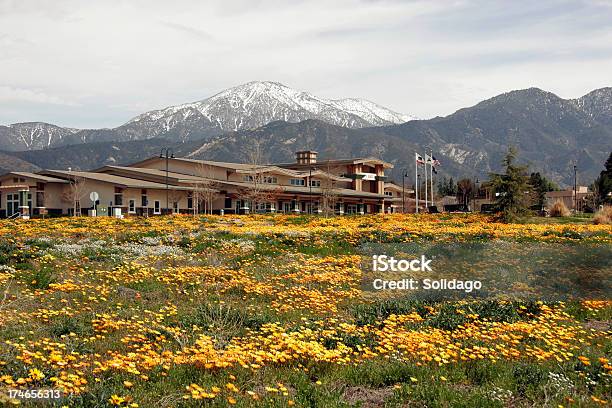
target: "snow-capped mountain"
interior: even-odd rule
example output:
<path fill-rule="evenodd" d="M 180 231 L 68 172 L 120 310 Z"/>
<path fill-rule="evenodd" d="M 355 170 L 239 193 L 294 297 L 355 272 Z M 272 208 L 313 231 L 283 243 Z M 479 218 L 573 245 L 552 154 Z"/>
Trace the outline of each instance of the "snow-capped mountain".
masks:
<path fill-rule="evenodd" d="M 607 87 L 603 88 L 597 89 L 577 99 L 571 100 L 578 108 L 588 114 L 592 118 L 607 123 L 612 123 L 612 87 Z"/>
<path fill-rule="evenodd" d="M 35 150 L 47 148 L 58 144 L 65 138 L 78 132 L 78 129 L 66 128 L 42 122 L 27 122 L 25 123 L 17 123 L 6 126 L 0 126 L 0 150 Z"/>
<path fill-rule="evenodd" d="M 123 126 L 128 129 L 144 124 L 151 134 L 159 134 L 170 131 L 187 123 L 192 125 L 199 124 L 200 131 L 209 127 L 227 131 L 232 131 L 256 128 L 275 121 L 298 122 L 309 119 L 318 119 L 328 123 L 345 127 L 356 128 L 387 125 L 402 123 L 415 118 L 398 113 L 369 101 L 360 99 L 341 99 L 335 100 L 318 97 L 306 92 L 296 90 L 276 82 L 263 81 L 265 82 L 251 82 L 228 89 L 202 101 L 174 106 L 141 114 Z"/>
<path fill-rule="evenodd" d="M 369 101 L 360 99 L 341 99 L 333 100 L 318 97 L 306 92 L 298 91 L 276 82 L 251 82 L 225 90 L 201 101 L 174 106 L 141 114 L 123 125 L 110 129 L 76 129 L 64 128 L 41 122 L 21 123 L 0 127 L 0 150 L 12 151 L 44 149 L 50 147 L 95 142 L 144 140 L 158 137 L 180 142 L 201 139 L 218 135 L 228 131 L 251 129 L 276 121 L 298 122 L 310 119 L 316 119 L 340 126 L 355 128 L 399 124 L 415 118 L 398 113 Z"/>

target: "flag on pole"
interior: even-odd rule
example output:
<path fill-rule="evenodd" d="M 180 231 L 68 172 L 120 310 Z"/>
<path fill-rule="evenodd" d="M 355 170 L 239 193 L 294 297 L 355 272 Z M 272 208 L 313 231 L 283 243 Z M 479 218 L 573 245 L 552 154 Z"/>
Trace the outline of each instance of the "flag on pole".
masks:
<path fill-rule="evenodd" d="M 425 164 L 425 160 L 417 153 L 415 151 L 415 159 L 417 164 L 421 164 L 421 165 Z"/>
<path fill-rule="evenodd" d="M 439 160 L 438 160 L 432 155 L 430 155 L 426 154 L 425 159 L 426 163 L 431 165 L 434 166 L 438 166 L 441 164 Z"/>

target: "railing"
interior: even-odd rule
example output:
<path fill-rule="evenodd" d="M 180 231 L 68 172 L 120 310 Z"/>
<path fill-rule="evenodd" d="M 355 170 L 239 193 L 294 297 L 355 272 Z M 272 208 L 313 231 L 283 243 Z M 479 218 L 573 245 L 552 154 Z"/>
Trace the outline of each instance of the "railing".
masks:
<path fill-rule="evenodd" d="M 21 213 L 20 212 L 16 212 L 14 213 L 8 217 L 6 218 L 9 219 L 15 219 L 20 217 L 21 215 Z"/>

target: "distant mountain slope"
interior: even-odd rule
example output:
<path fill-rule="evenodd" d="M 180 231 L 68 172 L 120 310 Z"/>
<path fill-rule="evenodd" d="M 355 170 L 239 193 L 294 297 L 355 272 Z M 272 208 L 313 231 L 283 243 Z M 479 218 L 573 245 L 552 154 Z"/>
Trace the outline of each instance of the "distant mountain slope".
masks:
<path fill-rule="evenodd" d="M 66 138 L 79 131 L 76 129 L 65 128 L 42 122 L 27 122 L 25 123 L 18 123 L 5 126 L 0 125 L 0 149 L 5 150 L 30 150 L 41 149 L 60 144 Z"/>
<path fill-rule="evenodd" d="M 576 107 L 586 113 L 592 118 L 603 123 L 612 124 L 612 87 L 607 87 L 605 88 L 597 89 L 577 99 L 571 101 L 576 105 Z"/>
<path fill-rule="evenodd" d="M 66 169 L 71 168 L 75 170 L 90 170 L 106 165 L 127 164 L 159 154 L 162 147 L 170 146 L 173 142 L 163 139 L 152 139 L 144 141 L 108 142 L 89 143 L 65 146 L 42 150 L 15 152 L 5 152 L 0 154 L 8 155 L 26 162 L 31 163 L 40 168 L 49 169 Z"/>
<path fill-rule="evenodd" d="M 0 149 L 13 151 L 36 150 L 65 145 L 94 142 L 141 140 L 162 137 L 173 141 L 184 142 L 219 135 L 226 131 L 256 128 L 278 120 L 290 122 L 298 122 L 309 119 L 319 119 L 329 123 L 352 128 L 358 128 L 402 123 L 413 118 L 393 111 L 369 101 L 360 99 L 342 99 L 334 100 L 317 97 L 309 93 L 296 90 L 275 82 L 251 82 L 225 90 L 209 98 L 196 102 L 174 106 L 141 114 L 123 125 L 112 129 L 67 129 L 44 123 L 18 124 L 0 127 Z"/>
<path fill-rule="evenodd" d="M 110 163 L 126 164 L 157 153 L 162 146 L 173 147 L 177 156 L 244 161 L 244 152 L 256 139 L 261 141 L 270 162 L 292 162 L 294 151 L 302 149 L 319 150 L 321 159 L 330 158 L 364 156 L 377 156 L 395 164 L 392 176 L 401 183 L 402 169 L 407 169 L 411 175 L 414 168 L 414 151 L 424 153 L 427 146 L 432 148 L 437 158 L 442 161 L 441 175 L 487 178 L 489 171 L 498 171 L 504 154 L 510 145 L 517 146 L 521 160 L 560 184 L 569 185 L 573 183 L 573 165 L 577 159 L 579 183 L 588 184 L 597 176 L 612 147 L 612 109 L 610 105 L 611 88 L 596 90 L 579 99 L 567 100 L 536 88 L 531 88 L 502 94 L 448 116 L 424 120 L 413 120 L 398 125 L 364 128 L 350 128 L 334 125 L 321 120 L 311 119 L 296 123 L 277 121 L 257 128 L 226 132 L 219 135 L 210 135 L 198 140 L 176 137 L 165 140 L 156 139 L 128 142 L 105 142 L 38 151 L 13 153 L 16 157 L 41 167 L 53 167 L 55 163 L 66 167 L 93 168 Z M 90 131 L 90 137 L 106 140 L 113 135 L 105 130 Z M 78 137 L 79 132 L 66 137 Z"/>
<path fill-rule="evenodd" d="M 33 164 L 23 160 L 11 154 L 0 152 L 0 174 L 2 174 L 11 171 L 23 171 L 27 172 L 36 171 L 40 170 L 41 168 Z"/>

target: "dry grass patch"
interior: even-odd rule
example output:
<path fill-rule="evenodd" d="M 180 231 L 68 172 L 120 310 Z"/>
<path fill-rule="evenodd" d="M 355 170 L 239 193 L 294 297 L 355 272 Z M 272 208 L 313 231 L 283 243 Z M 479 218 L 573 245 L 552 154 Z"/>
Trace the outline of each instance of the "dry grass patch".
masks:
<path fill-rule="evenodd" d="M 566 217 L 570 215 L 570 212 L 566 206 L 563 202 L 558 200 L 551 206 L 550 211 L 550 216 L 553 217 Z"/>
<path fill-rule="evenodd" d="M 612 206 L 604 206 L 603 209 L 599 210 L 595 215 L 593 221 L 596 224 L 612 224 Z"/>

